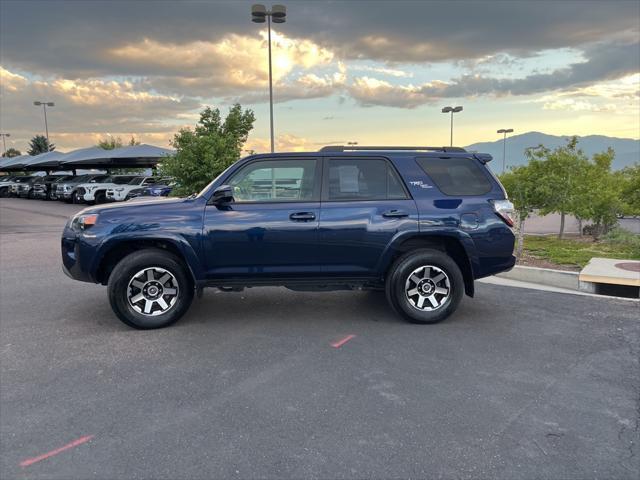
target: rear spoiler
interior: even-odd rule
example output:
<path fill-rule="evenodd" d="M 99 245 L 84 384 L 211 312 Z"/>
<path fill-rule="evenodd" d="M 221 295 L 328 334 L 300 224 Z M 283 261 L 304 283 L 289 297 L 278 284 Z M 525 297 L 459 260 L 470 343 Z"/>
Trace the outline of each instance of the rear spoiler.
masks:
<path fill-rule="evenodd" d="M 490 162 L 493 158 L 491 154 L 483 153 L 474 153 L 472 156 L 483 164 Z"/>

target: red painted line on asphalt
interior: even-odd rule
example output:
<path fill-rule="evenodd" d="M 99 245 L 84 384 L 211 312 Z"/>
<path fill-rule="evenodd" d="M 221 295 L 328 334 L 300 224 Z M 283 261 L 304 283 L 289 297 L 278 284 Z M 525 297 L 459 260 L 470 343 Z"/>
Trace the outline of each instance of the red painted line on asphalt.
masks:
<path fill-rule="evenodd" d="M 51 457 L 57 455 L 62 452 L 80 445 L 89 441 L 95 436 L 90 435 L 88 436 L 84 436 L 73 441 L 59 448 L 46 453 L 39 456 L 27 459 L 21 462 L 20 465 L 22 467 L 26 467 Z"/>
<path fill-rule="evenodd" d="M 339 348 L 355 337 L 355 335 L 351 334 L 336 342 L 331 344 L 331 346 L 335 348 Z"/>

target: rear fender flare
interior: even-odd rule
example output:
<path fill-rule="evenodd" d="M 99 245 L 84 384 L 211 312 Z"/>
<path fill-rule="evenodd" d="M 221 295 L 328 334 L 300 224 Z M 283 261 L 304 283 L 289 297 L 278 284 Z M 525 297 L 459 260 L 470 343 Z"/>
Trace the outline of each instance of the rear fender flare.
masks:
<path fill-rule="evenodd" d="M 443 229 L 423 232 L 402 232 L 397 234 L 387 246 L 384 251 L 379 262 L 378 269 L 381 278 L 383 278 L 400 250 L 400 245 L 407 241 L 415 239 L 419 240 L 422 239 L 426 240 L 435 238 L 441 238 L 444 243 L 448 239 L 457 241 L 462 246 L 467 259 L 466 265 L 462 265 L 463 271 L 467 270 L 468 275 L 465 275 L 465 288 L 467 295 L 473 296 L 474 292 L 474 283 L 475 273 L 479 268 L 479 260 L 476 248 L 472 239 L 467 233 L 454 229 Z"/>

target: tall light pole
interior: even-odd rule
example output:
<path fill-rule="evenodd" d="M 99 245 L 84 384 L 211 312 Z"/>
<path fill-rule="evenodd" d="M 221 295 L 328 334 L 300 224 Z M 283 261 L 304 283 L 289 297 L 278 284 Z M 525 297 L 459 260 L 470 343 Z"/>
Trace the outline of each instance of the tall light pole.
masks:
<path fill-rule="evenodd" d="M 504 173 L 506 169 L 506 137 L 508 133 L 512 133 L 514 130 L 510 128 L 511 129 L 503 129 L 497 130 L 498 135 L 499 134 L 504 134 L 503 139 L 503 159 L 502 172 Z"/>
<path fill-rule="evenodd" d="M 6 137 L 10 137 L 11 136 L 10 133 L 0 133 L 0 136 L 2 136 L 3 142 L 3 156 L 6 156 Z"/>
<path fill-rule="evenodd" d="M 47 106 L 52 107 L 56 106 L 54 102 L 36 101 L 34 101 L 34 105 L 37 106 L 42 106 L 43 108 L 45 124 L 45 127 L 47 142 L 49 141 L 48 130 L 47 118 L 46 109 Z"/>
<path fill-rule="evenodd" d="M 269 74 L 269 88 L 270 110 L 270 126 L 271 148 L 271 153 L 274 153 L 274 133 L 273 110 L 273 96 L 272 73 L 271 33 L 271 22 L 276 23 L 284 23 L 286 20 L 286 7 L 282 5 L 273 5 L 271 10 L 269 12 L 263 4 L 256 4 L 251 7 L 252 21 L 255 23 L 264 23 L 266 19 L 268 26 L 268 52 Z"/>
<path fill-rule="evenodd" d="M 463 110 L 463 106 L 450 107 L 452 106 L 448 106 L 441 109 L 442 113 L 451 113 L 450 139 L 450 146 L 453 146 L 453 114 L 459 112 Z"/>

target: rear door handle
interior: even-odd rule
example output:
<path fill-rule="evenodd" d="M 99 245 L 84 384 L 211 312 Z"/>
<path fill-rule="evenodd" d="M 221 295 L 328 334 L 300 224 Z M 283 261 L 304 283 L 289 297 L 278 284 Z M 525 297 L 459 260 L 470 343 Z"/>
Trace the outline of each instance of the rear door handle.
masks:
<path fill-rule="evenodd" d="M 313 212 L 298 212 L 290 214 L 289 218 L 293 221 L 308 221 L 315 220 L 316 216 Z"/>
<path fill-rule="evenodd" d="M 390 210 L 389 210 L 382 213 L 382 216 L 386 218 L 397 218 L 408 217 L 409 215 L 408 213 L 402 210 L 394 209 Z"/>

